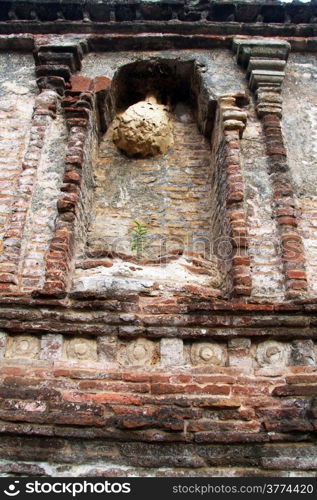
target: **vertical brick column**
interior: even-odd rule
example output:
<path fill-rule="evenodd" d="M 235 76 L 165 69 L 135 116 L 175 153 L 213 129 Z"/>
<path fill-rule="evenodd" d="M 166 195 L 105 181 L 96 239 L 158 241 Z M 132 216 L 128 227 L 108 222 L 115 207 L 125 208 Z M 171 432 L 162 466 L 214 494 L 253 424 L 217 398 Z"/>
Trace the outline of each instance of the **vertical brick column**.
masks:
<path fill-rule="evenodd" d="M 226 192 L 225 197 L 226 209 L 225 213 L 229 224 L 230 232 L 230 237 L 232 238 L 233 252 L 231 272 L 233 291 L 233 296 L 250 296 L 251 292 L 251 283 L 250 260 L 248 253 L 248 235 L 246 219 L 244 208 L 244 181 L 242 175 L 240 161 L 240 139 L 246 124 L 247 116 L 245 112 L 236 106 L 236 97 L 231 95 L 227 95 L 220 98 L 219 103 L 223 137 L 225 159 L 224 164 L 226 179 Z"/>
<path fill-rule="evenodd" d="M 39 87 L 54 88 L 62 97 L 62 103 L 65 113 L 66 121 L 69 132 L 65 163 L 64 183 L 61 188 L 61 194 L 57 204 L 58 215 L 55 225 L 54 233 L 45 260 L 45 280 L 42 292 L 45 295 L 63 297 L 65 293 L 66 283 L 73 249 L 75 213 L 80 194 L 81 172 L 84 154 L 84 147 L 88 122 L 92 105 L 91 95 L 88 93 L 84 99 L 80 101 L 81 92 L 77 92 L 75 96 L 71 96 L 64 90 L 70 88 L 69 81 L 73 73 L 81 68 L 81 60 L 87 49 L 85 42 L 72 45 L 57 45 L 51 44 L 38 47 L 35 54 L 37 82 Z M 35 296 L 40 292 L 35 291 Z"/>
<path fill-rule="evenodd" d="M 11 214 L 8 221 L 3 241 L 3 253 L 1 257 L 0 291 L 6 293 L 18 293 L 18 275 L 23 235 L 37 174 L 46 135 L 50 126 L 51 120 L 55 118 L 58 95 L 54 90 L 43 88 L 35 102 L 31 125 L 29 142 L 24 157 L 22 164 L 22 171 L 18 180 L 16 191 Z"/>
<path fill-rule="evenodd" d="M 63 95 L 69 79 L 72 73 L 81 67 L 80 62 L 85 50 L 85 43 L 79 43 L 75 45 L 61 46 L 50 45 L 37 47 L 35 55 L 37 83 L 41 93 L 36 99 L 32 118 L 29 141 L 22 165 L 22 171 L 18 181 L 11 215 L 9 218 L 3 240 L 3 252 L 1 258 L 0 283 L 0 291 L 13 294 L 19 293 L 19 280 L 22 243 L 27 218 L 30 207 L 45 139 L 51 124 L 51 120 L 55 118 L 57 105 L 59 97 Z"/>
<path fill-rule="evenodd" d="M 69 132 L 65 158 L 65 167 L 63 181 L 59 198 L 57 202 L 58 215 L 56 220 L 54 233 L 45 260 L 45 280 L 43 288 L 34 292 L 34 296 L 48 296 L 58 298 L 62 298 L 66 295 L 74 250 L 76 231 L 81 225 L 81 220 L 84 216 L 83 210 L 86 206 L 85 199 L 85 180 L 90 178 L 89 166 L 90 162 L 91 140 L 95 102 L 95 96 L 98 92 L 103 91 L 109 86 L 110 82 L 109 78 L 98 78 L 94 80 L 81 77 L 74 77 L 62 100 L 62 104 L 65 114 L 66 122 Z"/>
<path fill-rule="evenodd" d="M 58 216 L 55 225 L 55 229 L 45 261 L 46 268 L 45 273 L 45 284 L 39 294 L 48 296 L 61 297 L 66 296 L 67 281 L 73 253 L 76 218 L 80 201 L 84 163 L 84 152 L 93 103 L 92 92 L 87 92 L 83 95 L 78 92 L 77 95 L 66 95 L 62 103 L 65 111 L 66 121 L 69 131 L 68 141 L 65 160 L 65 169 L 63 182 L 59 199 L 57 203 Z"/>
<path fill-rule="evenodd" d="M 250 88 L 255 92 L 257 113 L 262 122 L 266 146 L 269 174 L 272 184 L 273 193 L 272 198 L 272 212 L 277 224 L 285 279 L 286 297 L 291 299 L 302 295 L 307 289 L 307 280 L 305 268 L 304 247 L 298 231 L 298 213 L 287 161 L 287 153 L 284 142 L 281 128 L 282 106 L 281 86 L 285 75 L 284 70 L 290 47 L 288 43 L 284 41 L 257 40 L 253 41 L 236 39 L 234 44 L 237 54 L 238 62 L 245 66 L 248 74 Z"/>

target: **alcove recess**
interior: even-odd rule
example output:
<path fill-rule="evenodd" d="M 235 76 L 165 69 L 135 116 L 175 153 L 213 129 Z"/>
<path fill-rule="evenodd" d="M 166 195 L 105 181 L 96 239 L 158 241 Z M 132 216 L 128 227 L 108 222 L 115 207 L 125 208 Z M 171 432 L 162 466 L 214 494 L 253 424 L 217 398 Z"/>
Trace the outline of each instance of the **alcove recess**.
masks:
<path fill-rule="evenodd" d="M 218 174 L 214 165 L 217 151 L 213 151 L 212 140 L 217 104 L 214 96 L 209 95 L 204 83 L 201 70 L 194 60 L 186 61 L 163 59 L 140 60 L 123 66 L 116 73 L 108 90 L 97 96 L 99 131 L 98 147 L 92 163 L 94 184 L 85 245 L 77 255 L 75 279 L 84 280 L 90 276 L 101 276 L 112 279 L 151 280 L 153 284 L 159 282 L 159 289 L 165 288 L 182 289 L 189 286 L 208 291 L 215 296 L 221 295 L 226 291 L 227 271 L 226 264 L 218 255 L 219 240 L 227 235 L 219 199 L 219 182 L 215 178 Z M 166 107 L 173 131 L 173 142 L 165 153 L 143 157 L 139 155 L 129 156 L 117 147 L 113 140 L 115 118 L 133 105 L 145 100 L 149 96 L 155 96 L 157 103 Z M 144 248 L 138 256 L 131 247 L 134 220 L 140 223 L 147 229 Z"/>

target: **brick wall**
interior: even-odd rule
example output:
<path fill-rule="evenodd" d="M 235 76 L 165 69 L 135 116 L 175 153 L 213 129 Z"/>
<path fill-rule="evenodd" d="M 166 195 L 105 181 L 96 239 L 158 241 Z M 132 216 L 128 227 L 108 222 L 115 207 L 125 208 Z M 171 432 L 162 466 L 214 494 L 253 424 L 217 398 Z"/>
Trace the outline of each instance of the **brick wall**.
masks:
<path fill-rule="evenodd" d="M 68 34 L 61 39 L 42 35 L 34 38 L 34 45 L 63 43 L 63 47 L 46 45 L 37 55 L 37 75 L 42 92 L 35 100 L 30 56 L 14 55 L 15 77 L 8 72 L 1 87 L 7 93 L 1 102 L 5 122 L 0 132 L 5 149 L 3 175 L 9 175 L 10 185 L 2 184 L 4 211 L 4 248 L 0 268 L 2 276 L 0 303 L 0 443 L 0 471 L 5 474 L 145 476 L 316 475 L 316 398 L 317 392 L 315 262 L 316 203 L 313 137 L 315 93 L 312 64 L 314 56 L 291 56 L 283 93 L 284 103 L 283 133 L 288 155 L 286 163 L 279 117 L 271 112 L 261 121 L 244 76 L 228 47 L 199 52 L 193 91 L 198 92 L 201 129 L 204 118 L 214 125 L 212 137 L 204 137 L 193 122 L 183 123 L 174 116 L 175 145 L 165 156 L 145 160 L 127 159 L 113 147 L 109 131 L 101 133 L 109 80 L 95 80 L 99 76 L 112 77 L 119 66 L 136 58 L 134 53 L 87 56 L 86 74 L 72 79 L 89 44 Z M 183 252 L 173 245 L 159 261 L 158 252 L 141 260 L 131 254 L 128 240 L 133 218 L 146 223 L 152 235 L 214 239 L 225 236 L 234 241 L 224 280 L 220 275 L 222 263 L 189 247 Z M 309 287 L 286 297 L 287 275 L 280 242 L 290 222 L 297 227 L 304 244 Z M 286 215 L 276 214 L 276 206 L 283 198 L 283 188 L 296 210 L 285 223 Z M 109 252 L 107 246 L 117 234 L 125 240 L 120 252 Z M 164 52 L 163 58 L 194 58 L 192 51 Z M 289 181 L 294 187 L 294 195 L 280 169 L 289 163 Z M 279 175 L 271 175 L 273 162 Z M 182 265 L 181 284 L 176 278 Z M 16 238 L 10 251 L 10 236 Z"/>
<path fill-rule="evenodd" d="M 101 143 L 94 168 L 96 194 L 88 238 L 88 251 L 112 250 L 130 253 L 130 236 L 134 220 L 142 222 L 149 228 L 149 247 L 145 255 L 155 258 L 166 251 L 180 249 L 203 252 L 207 259 L 212 253 L 209 247 L 211 240 L 211 184 L 210 149 L 207 142 L 198 131 L 196 124 L 191 117 L 192 123 L 185 123 L 173 118 L 174 144 L 171 150 L 163 156 L 140 160 L 130 159 L 118 151 L 112 141 L 112 130 L 110 129 Z M 164 251 L 164 239 L 167 243 Z M 115 243 L 118 239 L 118 248 Z"/>
<path fill-rule="evenodd" d="M 0 104 L 1 120 L 6 126 L 1 128 L 0 143 L 1 153 L 0 168 L 1 196 L 0 229 L 0 237 L 2 241 L 8 217 L 11 212 L 19 175 L 22 169 L 22 161 L 28 142 L 33 105 L 36 89 L 33 59 L 31 55 L 22 55 L 14 53 L 1 53 L 0 98 Z M 1 254 L 3 248 L 1 243 Z"/>
<path fill-rule="evenodd" d="M 249 119 L 241 142 L 242 154 L 242 167 L 246 188 L 246 209 L 249 232 L 249 250 L 251 262 L 252 278 L 252 295 L 256 297 L 265 297 L 272 300 L 282 298 L 284 293 L 282 269 L 276 224 L 272 216 L 272 209 L 271 204 L 272 192 L 267 171 L 267 161 L 261 125 L 253 110 L 249 108 Z"/>
<path fill-rule="evenodd" d="M 288 149 L 291 171 L 297 197 L 297 205 L 301 213 L 299 225 L 303 240 L 306 256 L 308 281 L 311 295 L 316 293 L 316 261 L 317 257 L 316 214 L 316 206 L 317 200 L 315 187 L 317 162 L 316 161 L 316 143 L 315 139 L 317 123 L 317 97 L 315 55 L 307 55 L 291 54 L 286 76 L 284 91 L 284 110 L 283 131 Z"/>
<path fill-rule="evenodd" d="M 181 374 L 174 372 L 113 371 L 105 372 L 102 364 L 89 368 L 78 365 L 54 362 L 53 366 L 43 362 L 24 363 L 23 367 L 11 361 L 3 364 L 0 407 L 2 442 L 0 469 L 3 474 L 49 475 L 136 476 L 252 476 L 256 475 L 271 476 L 315 476 L 316 462 L 315 449 L 309 438 L 316 425 L 316 408 L 309 403 L 316 391 L 316 367 L 291 367 L 273 375 L 255 373 L 248 367 L 244 369 L 231 367 L 197 370 Z"/>
<path fill-rule="evenodd" d="M 66 141 L 67 133 L 65 125 L 65 121 L 59 110 L 58 115 L 52 123 L 48 132 L 43 150 L 31 203 L 31 209 L 27 219 L 25 231 L 26 235 L 24 239 L 21 251 L 21 289 L 25 292 L 44 285 L 44 275 L 43 271 L 45 267 L 44 258 L 48 250 L 50 241 L 52 237 L 55 220 L 57 214 L 56 201 L 62 181 L 64 166 L 65 145 Z"/>

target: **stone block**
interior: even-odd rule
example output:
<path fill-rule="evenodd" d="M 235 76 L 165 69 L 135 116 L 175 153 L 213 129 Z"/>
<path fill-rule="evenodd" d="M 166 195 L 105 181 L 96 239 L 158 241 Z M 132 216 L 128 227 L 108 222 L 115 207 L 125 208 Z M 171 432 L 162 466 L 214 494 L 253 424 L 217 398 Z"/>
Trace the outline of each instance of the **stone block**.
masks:
<path fill-rule="evenodd" d="M 39 359 L 40 347 L 40 340 L 38 337 L 27 335 L 17 335 L 8 337 L 5 354 L 5 358 L 16 358 L 35 359 Z"/>
<path fill-rule="evenodd" d="M 69 339 L 65 339 L 64 346 L 64 358 L 71 360 L 82 361 L 97 361 L 97 343 L 95 339 L 91 339 L 79 337 L 74 337 Z"/>
<path fill-rule="evenodd" d="M 160 342 L 160 351 L 161 365 L 166 366 L 175 366 L 184 364 L 183 343 L 183 339 L 173 339 L 163 338 Z"/>
<path fill-rule="evenodd" d="M 118 360 L 119 364 L 123 365 L 142 366 L 152 365 L 156 363 L 158 358 L 157 342 L 151 341 L 144 338 L 140 338 L 134 341 L 123 343 L 119 345 L 118 354 Z"/>
<path fill-rule="evenodd" d="M 227 359 L 227 350 L 225 345 L 219 344 L 212 342 L 208 342 L 196 342 L 192 344 L 191 351 L 191 360 L 194 365 L 222 366 L 225 366 Z"/>
<path fill-rule="evenodd" d="M 251 368 L 253 364 L 253 359 L 251 356 L 251 340 L 246 338 L 235 338 L 229 340 L 228 344 L 229 366 L 235 366 L 243 368 Z"/>
<path fill-rule="evenodd" d="M 117 343 L 117 336 L 102 336 L 98 337 L 97 346 L 97 350 L 99 362 L 107 364 L 111 364 L 116 363 L 117 353 L 118 348 Z"/>
<path fill-rule="evenodd" d="M 6 344 L 7 338 L 7 334 L 5 332 L 1 331 L 0 332 L 0 358 L 2 358 L 4 357 Z"/>
<path fill-rule="evenodd" d="M 316 364 L 314 348 L 314 342 L 311 340 L 293 340 L 291 348 L 291 365 L 301 365 L 305 366 L 310 365 L 314 365 Z"/>
<path fill-rule="evenodd" d="M 40 359 L 45 360 L 56 360 L 61 359 L 62 355 L 63 343 L 63 336 L 59 334 L 48 334 L 42 336 L 41 343 Z"/>
<path fill-rule="evenodd" d="M 275 341 L 268 340 L 259 344 L 257 348 L 256 358 L 258 363 L 261 367 L 266 367 L 279 368 L 283 366 L 287 366 L 289 362 L 289 352 L 290 350 L 288 345 L 284 343 Z"/>

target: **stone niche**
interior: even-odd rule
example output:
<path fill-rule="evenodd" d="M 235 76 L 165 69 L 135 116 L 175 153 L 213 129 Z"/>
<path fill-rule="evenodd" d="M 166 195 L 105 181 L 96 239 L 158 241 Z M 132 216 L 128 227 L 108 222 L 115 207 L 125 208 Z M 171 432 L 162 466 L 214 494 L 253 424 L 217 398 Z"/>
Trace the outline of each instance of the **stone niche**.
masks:
<path fill-rule="evenodd" d="M 93 201 L 89 217 L 86 247 L 81 256 L 87 262 L 77 265 L 77 278 L 84 281 L 86 275 L 91 281 L 101 275 L 111 278 L 146 280 L 169 283 L 173 275 L 173 286 L 195 285 L 217 290 L 221 289 L 222 277 L 214 251 L 213 228 L 217 202 L 213 184 L 213 158 L 211 150 L 211 137 L 215 116 L 216 102 L 203 85 L 203 79 L 194 60 L 183 61 L 159 59 L 137 61 L 124 65 L 116 73 L 103 102 L 99 107 L 102 111 L 100 121 L 104 126 L 93 163 L 94 188 L 91 197 Z M 137 221 L 145 229 L 141 244 L 141 251 L 137 252 L 133 246 Z M 94 272 L 92 260 L 97 261 L 98 267 Z"/>

